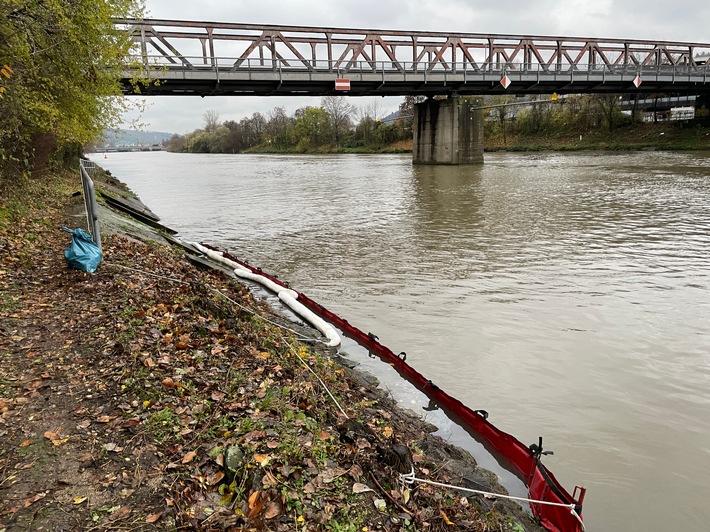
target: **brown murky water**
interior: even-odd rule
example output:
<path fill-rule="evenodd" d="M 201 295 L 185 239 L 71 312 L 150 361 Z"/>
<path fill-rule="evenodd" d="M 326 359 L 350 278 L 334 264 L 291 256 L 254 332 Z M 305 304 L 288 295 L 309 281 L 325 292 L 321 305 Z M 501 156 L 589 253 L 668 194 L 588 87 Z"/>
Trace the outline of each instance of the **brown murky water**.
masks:
<path fill-rule="evenodd" d="M 288 281 L 367 332 L 373 330 L 394 352 L 407 351 L 410 364 L 469 406 L 489 410 L 492 422 L 529 444 L 543 434 L 546 446 L 556 453 L 545 462 L 567 488 L 584 483 L 589 489 L 584 513 L 589 530 L 706 530 L 710 525 L 710 229 L 710 153 L 641 152 L 526 155 L 490 154 L 481 167 L 412 167 L 409 156 L 325 156 L 191 155 L 160 153 L 110 154 L 93 158 L 131 186 L 152 209 L 185 238 L 218 244 Z"/>

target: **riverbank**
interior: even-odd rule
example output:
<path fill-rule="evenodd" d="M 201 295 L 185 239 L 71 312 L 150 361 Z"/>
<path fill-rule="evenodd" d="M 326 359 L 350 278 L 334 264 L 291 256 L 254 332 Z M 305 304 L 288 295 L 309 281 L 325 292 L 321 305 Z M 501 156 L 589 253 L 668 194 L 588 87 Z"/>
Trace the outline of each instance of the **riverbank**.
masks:
<path fill-rule="evenodd" d="M 376 147 L 353 147 L 333 146 L 329 145 L 323 146 L 317 146 L 309 149 L 297 148 L 292 148 L 276 149 L 266 143 L 249 149 L 243 153 L 272 154 L 310 154 L 315 155 L 338 154 L 394 154 L 411 153 L 413 149 L 412 139 L 408 139 L 389 144 Z"/>
<path fill-rule="evenodd" d="M 485 135 L 485 151 L 516 151 L 520 152 L 537 151 L 585 151 L 596 150 L 603 151 L 666 150 L 672 151 L 693 150 L 710 150 L 710 128 L 706 127 L 685 125 L 679 122 L 666 122 L 662 123 L 644 123 L 619 127 L 612 131 L 604 130 L 595 130 L 581 133 L 549 131 L 525 134 L 508 133 L 504 139 L 502 135 Z"/>
<path fill-rule="evenodd" d="M 484 141 L 484 152 L 504 151 L 521 152 L 546 151 L 614 151 L 659 150 L 679 151 L 688 150 L 710 150 L 710 127 L 692 126 L 678 122 L 664 122 L 662 123 L 644 123 L 618 127 L 612 131 L 604 130 L 594 130 L 585 132 L 549 131 L 524 134 L 520 133 L 507 133 L 504 138 L 500 133 L 493 135 L 486 133 Z M 411 153 L 413 149 L 413 140 L 409 139 L 376 148 L 346 148 L 329 146 L 317 147 L 307 151 L 299 150 L 275 150 L 267 146 L 261 145 L 246 151 L 246 153 L 277 154 L 341 154 L 346 153 L 369 154 L 392 154 Z"/>
<path fill-rule="evenodd" d="M 65 528 L 127 530 L 177 528 L 222 530 L 227 528 L 285 530 L 540 530 L 516 505 L 423 486 L 406 489 L 396 479 L 413 465 L 419 477 L 498 492 L 503 489 L 465 453 L 430 434 L 433 428 L 400 409 L 361 374 L 335 363 L 330 353 L 299 343 L 293 334 L 269 323 L 282 321 L 235 280 L 215 270 L 197 268 L 152 229 L 101 207 L 105 260 L 95 275 L 67 269 L 62 254 L 69 240 L 56 226 L 84 224 L 78 180 L 73 172 L 0 190 L 0 319 L 0 530 Z M 346 419 L 313 372 L 324 382 L 347 414 Z M 96 186 L 116 188 L 119 184 L 105 175 Z"/>

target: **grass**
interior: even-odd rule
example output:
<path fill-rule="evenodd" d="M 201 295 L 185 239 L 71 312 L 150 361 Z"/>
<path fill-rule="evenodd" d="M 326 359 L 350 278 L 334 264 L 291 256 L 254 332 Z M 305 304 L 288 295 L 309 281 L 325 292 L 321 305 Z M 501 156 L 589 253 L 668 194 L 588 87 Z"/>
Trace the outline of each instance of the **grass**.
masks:
<path fill-rule="evenodd" d="M 618 127 L 612 131 L 602 130 L 584 131 L 580 141 L 580 132 L 545 131 L 525 134 L 521 133 L 509 133 L 505 144 L 501 135 L 486 135 L 485 146 L 486 151 L 496 151 L 503 150 L 517 152 L 606 150 L 618 151 L 651 149 L 680 151 L 687 150 L 710 150 L 710 129 L 699 127 L 683 127 L 677 123 L 644 123 Z"/>
<path fill-rule="evenodd" d="M 153 437 L 157 443 L 162 444 L 177 437 L 181 428 L 180 418 L 169 408 L 164 408 L 150 416 L 147 420 L 147 425 Z"/>

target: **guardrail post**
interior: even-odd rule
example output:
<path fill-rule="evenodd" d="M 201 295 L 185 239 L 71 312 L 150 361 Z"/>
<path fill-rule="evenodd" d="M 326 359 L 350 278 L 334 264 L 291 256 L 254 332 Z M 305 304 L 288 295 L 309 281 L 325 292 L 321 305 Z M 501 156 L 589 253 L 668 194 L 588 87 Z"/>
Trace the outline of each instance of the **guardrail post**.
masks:
<path fill-rule="evenodd" d="M 95 170 L 95 165 L 89 161 L 84 159 L 80 159 L 80 173 L 82 184 L 87 221 L 87 229 L 92 235 L 95 242 L 100 250 L 102 248 L 98 217 L 98 208 L 96 200 L 94 185 L 93 181 L 89 175 L 89 170 Z"/>

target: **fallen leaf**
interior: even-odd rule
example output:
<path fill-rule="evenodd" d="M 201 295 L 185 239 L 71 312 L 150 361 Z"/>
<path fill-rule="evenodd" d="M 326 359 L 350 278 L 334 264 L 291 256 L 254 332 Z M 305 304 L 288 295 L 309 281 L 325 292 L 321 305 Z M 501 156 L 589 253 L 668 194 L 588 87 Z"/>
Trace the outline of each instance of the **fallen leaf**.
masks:
<path fill-rule="evenodd" d="M 78 496 L 73 498 L 73 504 L 78 505 L 84 502 L 89 498 L 87 497 L 78 497 Z"/>
<path fill-rule="evenodd" d="M 28 440 L 23 441 L 19 446 L 20 447 L 26 447 L 32 444 L 32 441 L 28 439 Z"/>
<path fill-rule="evenodd" d="M 255 454 L 253 458 L 259 464 L 263 467 L 265 467 L 271 459 L 271 455 L 261 454 Z"/>
<path fill-rule="evenodd" d="M 162 385 L 168 388 L 174 388 L 176 385 L 172 378 L 166 378 L 162 381 Z"/>
<path fill-rule="evenodd" d="M 264 514 L 265 519 L 272 519 L 278 516 L 281 512 L 281 506 L 276 502 L 271 501 L 267 505 Z"/>
<path fill-rule="evenodd" d="M 224 351 L 224 347 L 220 345 L 216 345 L 211 349 L 211 353 L 212 355 L 216 355 Z"/>
<path fill-rule="evenodd" d="M 108 443 L 103 446 L 106 451 L 111 452 L 118 452 L 116 453 L 123 451 L 123 447 L 118 446 L 116 443 Z"/>
<path fill-rule="evenodd" d="M 25 500 L 22 505 L 26 508 L 45 497 L 47 493 L 43 492 L 40 492 L 34 496 Z"/>
<path fill-rule="evenodd" d="M 162 516 L 162 511 L 161 513 L 151 514 L 146 517 L 145 522 L 148 523 L 154 523 L 158 521 Z"/>
<path fill-rule="evenodd" d="M 340 468 L 336 467 L 322 472 L 319 476 L 322 481 L 327 484 L 331 483 L 338 478 L 347 473 L 347 470 Z"/>
<path fill-rule="evenodd" d="M 253 492 L 250 496 L 248 500 L 249 508 L 252 509 L 255 505 L 260 494 L 258 490 Z"/>
<path fill-rule="evenodd" d="M 65 444 L 68 440 L 70 438 L 63 438 L 63 439 L 56 433 L 49 431 L 45 431 L 44 436 L 45 438 L 50 440 L 50 441 L 53 445 L 57 446 Z"/>
<path fill-rule="evenodd" d="M 366 485 L 361 483 L 357 482 L 353 484 L 352 492 L 357 494 L 361 493 L 374 491 Z"/>
<path fill-rule="evenodd" d="M 130 507 L 126 506 L 121 506 L 111 515 L 111 520 L 115 521 L 122 520 L 126 519 L 130 515 L 132 511 Z"/>
<path fill-rule="evenodd" d="M 267 471 L 262 480 L 262 484 L 264 488 L 265 488 L 276 485 L 277 484 L 277 480 L 276 479 L 271 473 Z"/>
<path fill-rule="evenodd" d="M 454 526 L 455 525 L 448 517 L 446 513 L 442 510 L 440 510 L 440 513 L 445 523 L 450 526 Z"/>
<path fill-rule="evenodd" d="M 195 458 L 197 453 L 194 451 L 190 451 L 183 456 L 182 460 L 182 464 L 186 464 L 190 462 Z"/>
<path fill-rule="evenodd" d="M 387 438 L 388 438 L 392 437 L 393 433 L 393 429 L 391 427 L 387 426 L 386 426 L 383 431 L 383 435 Z"/>
<path fill-rule="evenodd" d="M 279 442 L 275 441 L 270 441 L 268 442 L 267 443 L 267 447 L 270 449 L 274 449 L 278 447 L 279 446 Z"/>
<path fill-rule="evenodd" d="M 108 423 L 111 421 L 116 418 L 116 416 L 112 416 L 104 415 L 105 416 L 101 416 L 95 420 L 98 422 L 101 423 Z"/>
<path fill-rule="evenodd" d="M 250 496 L 249 501 L 250 512 L 248 513 L 247 518 L 251 519 L 258 515 L 261 511 L 266 502 L 268 502 L 268 497 L 265 492 L 256 491 Z"/>
<path fill-rule="evenodd" d="M 348 470 L 349 475 L 355 480 L 359 480 L 362 476 L 363 472 L 362 468 L 359 465 L 355 464 Z"/>
<path fill-rule="evenodd" d="M 215 485 L 219 483 L 225 476 L 225 473 L 221 471 L 217 471 L 212 474 L 207 476 L 205 480 L 207 481 L 208 485 Z"/>
<path fill-rule="evenodd" d="M 211 395 L 211 399 L 218 402 L 221 401 L 225 398 L 225 394 L 224 392 L 214 391 Z"/>

